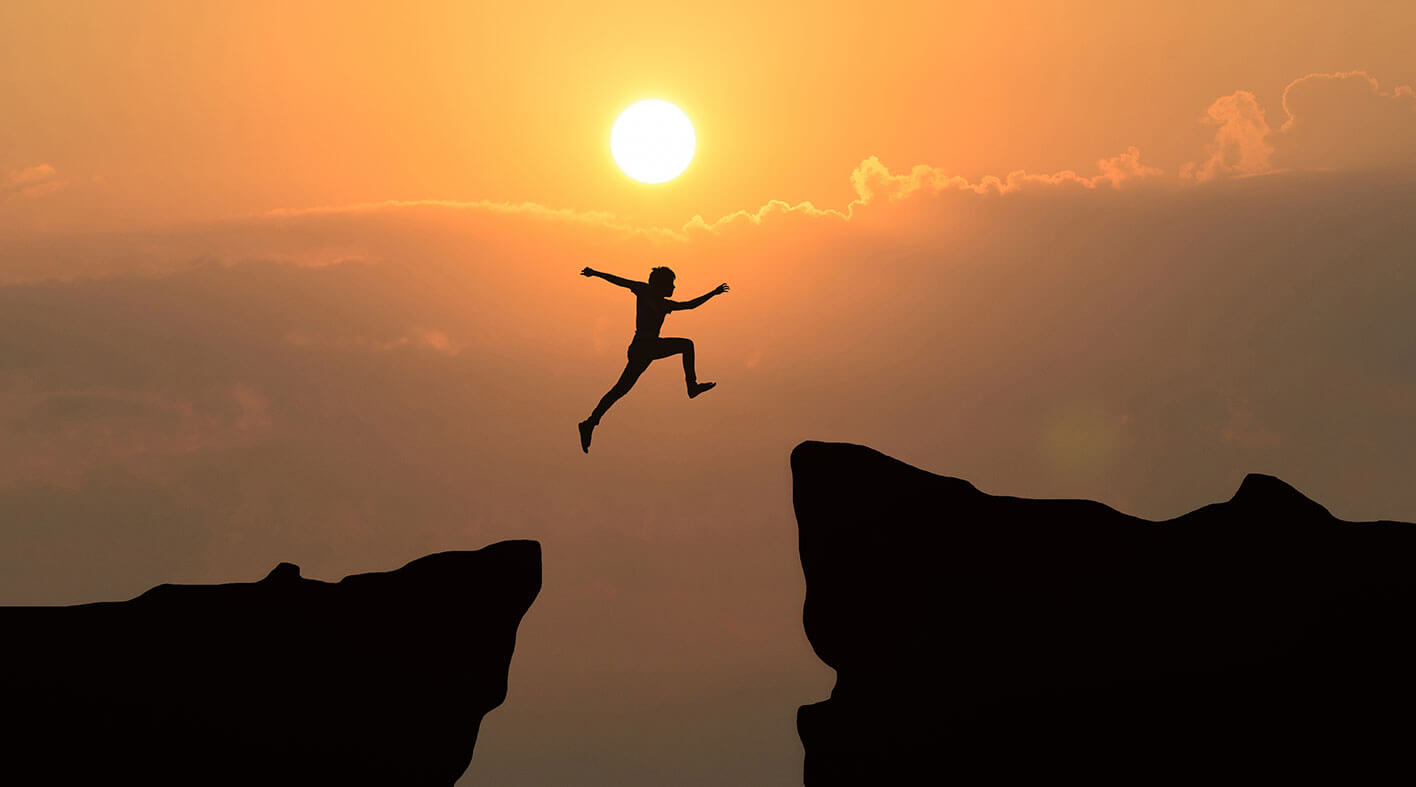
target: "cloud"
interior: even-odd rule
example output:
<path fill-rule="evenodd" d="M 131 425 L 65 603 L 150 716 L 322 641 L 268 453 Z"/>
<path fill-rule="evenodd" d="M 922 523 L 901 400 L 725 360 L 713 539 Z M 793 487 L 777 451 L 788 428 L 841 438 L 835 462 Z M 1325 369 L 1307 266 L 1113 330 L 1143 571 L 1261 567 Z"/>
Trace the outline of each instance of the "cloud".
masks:
<path fill-rule="evenodd" d="M 1087 178 L 1069 169 L 1046 175 L 1017 170 L 1004 177 L 989 176 L 974 182 L 934 167 L 919 164 L 906 174 L 893 174 L 875 157 L 868 158 L 852 173 L 851 180 L 861 203 L 868 204 L 880 200 L 897 201 L 921 193 L 927 194 L 948 191 L 963 191 L 982 195 L 1010 193 L 1038 187 L 1072 187 L 1084 189 L 1094 189 L 1104 185 L 1117 188 L 1127 181 L 1161 174 L 1161 170 L 1141 164 L 1139 148 L 1132 146 L 1124 153 L 1097 161 L 1099 174 Z"/>
<path fill-rule="evenodd" d="M 1283 92 L 1282 106 L 1287 118 L 1275 136 L 1276 158 L 1280 166 L 1297 169 L 1367 169 L 1416 164 L 1416 93 L 1408 86 L 1399 86 L 1391 90 L 1383 90 L 1375 78 L 1363 71 L 1324 74 L 1309 74 L 1289 84 Z"/>
<path fill-rule="evenodd" d="M 266 212 L 263 216 L 276 219 L 321 216 L 361 216 L 423 211 L 442 211 L 452 214 L 487 214 L 530 218 L 535 220 L 605 229 L 620 235 L 645 237 L 660 242 L 683 241 L 682 235 L 663 228 L 645 228 L 626 224 L 610 213 L 601 211 L 582 211 L 552 208 L 529 202 L 513 203 L 486 201 L 417 200 L 391 200 L 389 201 L 294 209 L 277 209 Z"/>
<path fill-rule="evenodd" d="M 1366 170 L 1416 165 L 1416 147 L 1410 143 L 1416 136 L 1416 93 L 1407 85 L 1384 91 L 1376 79 L 1364 71 L 1308 74 L 1286 85 L 1280 102 L 1286 118 L 1277 129 L 1271 128 L 1254 93 L 1242 90 L 1216 100 L 1207 110 L 1207 122 L 1218 127 L 1213 141 L 1207 146 L 1205 158 L 1182 166 L 1181 176 L 1203 181 L 1225 176 L 1253 175 L 1282 170 Z"/>
<path fill-rule="evenodd" d="M 1273 147 L 1268 138 L 1271 130 L 1256 97 L 1251 92 L 1242 90 L 1216 100 L 1207 110 L 1206 123 L 1218 127 L 1214 139 L 1206 148 L 1206 156 L 1202 161 L 1185 164 L 1181 170 L 1181 177 L 1204 181 L 1222 176 L 1259 174 L 1270 171 Z"/>
<path fill-rule="evenodd" d="M 38 196 L 56 191 L 64 185 L 54 168 L 46 163 L 34 166 L 8 173 L 0 182 L 0 203 L 13 198 Z"/>
<path fill-rule="evenodd" d="M 1092 179 L 1093 188 L 1102 181 L 1108 181 L 1112 186 L 1120 187 L 1123 183 L 1133 179 L 1157 176 L 1164 174 L 1163 170 L 1140 163 L 1140 150 L 1132 145 L 1126 152 L 1109 158 L 1099 159 L 1098 164 L 1101 173 Z"/>
<path fill-rule="evenodd" d="M 829 221 L 845 221 L 850 219 L 854 203 L 844 211 L 833 209 L 822 209 L 807 201 L 793 205 L 781 200 L 770 200 L 755 211 L 741 210 L 723 216 L 712 222 L 705 221 L 702 216 L 696 215 L 683 227 L 685 234 L 714 233 L 758 227 L 768 223 L 813 221 L 823 219 Z"/>
<path fill-rule="evenodd" d="M 237 381 L 225 382 L 215 390 L 187 390 L 168 392 L 97 384 L 70 389 L 41 387 L 37 391 L 32 381 L 23 376 L 10 379 L 11 384 L 0 396 L 0 434 L 5 435 L 6 450 L 0 454 L 0 474 L 7 486 L 36 481 L 52 486 L 77 487 L 90 472 L 107 464 L 129 464 L 155 457 L 175 457 L 232 448 L 259 440 L 272 428 L 266 401 L 259 392 Z"/>
<path fill-rule="evenodd" d="M 313 266 L 356 260 L 379 262 L 426 255 L 435 248 L 448 258 L 460 258 L 466 250 L 492 246 L 533 256 L 546 248 L 574 246 L 590 265 L 607 258 L 672 253 L 688 239 L 684 233 L 669 229 L 631 226 L 606 213 L 553 209 L 529 203 L 429 201 L 381 202 L 282 210 L 203 223 L 117 232 L 11 233 L 0 246 L 0 284 L 107 277 L 132 274 L 161 275 L 203 264 L 232 264 L 251 261 L 278 261 Z"/>
<path fill-rule="evenodd" d="M 325 337 L 297 331 L 288 332 L 284 338 L 285 343 L 297 347 L 331 349 L 367 349 L 377 351 L 391 351 L 409 349 L 421 349 L 454 356 L 461 348 L 446 333 L 437 329 L 415 328 L 398 337 L 375 339 L 353 336 L 341 336 Z"/>
<path fill-rule="evenodd" d="M 850 180 L 857 197 L 843 209 L 821 209 L 809 201 L 793 205 L 777 200 L 770 201 L 755 211 L 736 211 L 711 223 L 696 215 L 684 228 L 685 233 L 716 233 L 783 222 L 843 222 L 852 220 L 860 208 L 897 202 L 947 192 L 970 193 L 976 195 L 1003 195 L 1031 189 L 1066 188 L 1095 189 L 1103 185 L 1118 189 L 1125 183 L 1162 174 L 1162 170 L 1140 163 L 1140 150 L 1132 145 L 1126 152 L 1097 161 L 1099 174 L 1087 177 L 1070 170 L 1047 174 L 1029 173 L 1020 169 L 1004 177 L 990 176 L 974 181 L 928 165 L 916 165 L 908 173 L 895 174 L 874 155 L 865 159 L 851 173 Z"/>

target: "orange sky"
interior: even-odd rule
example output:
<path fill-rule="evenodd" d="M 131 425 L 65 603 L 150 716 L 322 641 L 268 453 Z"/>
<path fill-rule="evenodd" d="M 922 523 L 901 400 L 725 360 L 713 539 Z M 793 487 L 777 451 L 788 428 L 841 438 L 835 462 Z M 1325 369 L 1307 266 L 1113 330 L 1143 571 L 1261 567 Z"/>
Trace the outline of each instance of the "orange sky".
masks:
<path fill-rule="evenodd" d="M 1345 518 L 1416 520 L 1416 318 L 1409 304 L 1416 285 L 1415 9 L 1408 3 L 1109 3 L 869 4 L 839 11 L 816 4 L 490 4 L 134 3 L 7 3 L 0 13 L 0 421 L 0 603 L 69 603 L 130 597 L 157 583 L 255 580 L 286 559 L 317 579 L 390 568 L 426 553 L 524 537 L 544 542 L 546 588 L 521 627 L 507 704 L 487 717 L 466 783 L 624 785 L 794 784 L 801 778 L 794 709 L 827 696 L 833 678 L 805 643 L 787 455 L 800 439 L 857 441 L 1000 495 L 1094 498 L 1141 517 L 1166 518 L 1231 495 L 1246 472 L 1275 473 Z M 655 365 L 607 417 L 587 458 L 573 428 L 620 371 L 634 316 L 624 293 L 575 274 L 586 265 L 633 277 L 671 264 L 685 299 L 727 280 L 734 290 L 698 311 L 670 316 L 664 332 L 696 340 L 701 376 L 721 385 L 689 403 L 672 363 Z M 697 124 L 698 157 L 680 179 L 652 188 L 624 178 L 610 160 L 607 134 L 619 109 L 649 95 L 677 102 Z"/>
<path fill-rule="evenodd" d="M 1169 9 L 1131 3 L 868 4 L 841 11 L 807 4 L 718 3 L 710 6 L 663 3 L 412 3 L 395 11 L 380 3 L 259 2 L 228 5 L 140 2 L 7 4 L 0 21 L 12 34 L 0 55 L 1 171 L 47 164 L 86 193 L 33 217 L 40 223 L 166 222 L 288 208 L 396 199 L 531 201 L 559 208 L 610 211 L 637 223 L 677 226 L 698 213 L 709 219 L 776 199 L 837 206 L 851 197 L 848 172 L 870 154 L 896 169 L 924 162 L 964 176 L 1077 168 L 1136 144 L 1156 166 L 1177 167 L 1205 138 L 1196 121 L 1213 98 L 1244 88 L 1272 104 L 1286 83 L 1305 73 L 1365 69 L 1391 85 L 1416 81 L 1407 43 L 1416 29 L 1416 14 L 1407 3 L 1344 3 L 1340 14 L 1319 3 L 1183 3 Z M 699 155 L 687 175 L 666 187 L 643 187 L 620 176 L 607 154 L 608 129 L 620 108 L 649 95 L 680 103 L 699 129 Z"/>

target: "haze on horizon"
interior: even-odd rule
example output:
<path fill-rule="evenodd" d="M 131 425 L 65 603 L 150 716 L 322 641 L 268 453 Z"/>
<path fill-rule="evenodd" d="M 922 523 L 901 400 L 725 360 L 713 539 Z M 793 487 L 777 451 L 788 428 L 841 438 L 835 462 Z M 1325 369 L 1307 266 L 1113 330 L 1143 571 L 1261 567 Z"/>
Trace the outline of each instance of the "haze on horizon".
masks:
<path fill-rule="evenodd" d="M 0 8 L 0 27 L 17 32 L 0 56 L 0 604 L 68 603 L 127 598 L 157 583 L 254 580 L 285 559 L 319 579 L 395 567 L 424 553 L 526 537 L 544 543 L 545 589 L 521 627 L 507 704 L 488 715 L 465 784 L 799 784 L 795 707 L 825 697 L 833 679 L 805 642 L 787 455 L 800 439 L 856 441 L 999 495 L 1094 498 L 1132 514 L 1162 519 L 1229 496 L 1247 471 L 1278 475 L 1343 518 L 1416 520 L 1416 320 L 1409 305 L 1416 288 L 1416 57 L 1416 10 L 1403 3 L 993 4 L 971 9 L 900 3 L 824 15 L 813 5 L 512 5 L 255 3 L 224 9 L 165 2 L 61 2 Z M 690 404 L 674 363 L 657 363 L 605 419 L 590 457 L 580 453 L 574 426 L 618 373 L 633 326 L 633 299 L 576 275 L 585 266 L 639 279 L 660 263 L 676 269 L 681 294 L 734 286 L 714 307 L 670 316 L 664 334 L 694 337 L 701 376 L 721 386 Z M 608 153 L 608 131 L 619 110 L 644 97 L 669 99 L 692 117 L 699 148 L 683 176 L 653 188 L 626 179 Z"/>

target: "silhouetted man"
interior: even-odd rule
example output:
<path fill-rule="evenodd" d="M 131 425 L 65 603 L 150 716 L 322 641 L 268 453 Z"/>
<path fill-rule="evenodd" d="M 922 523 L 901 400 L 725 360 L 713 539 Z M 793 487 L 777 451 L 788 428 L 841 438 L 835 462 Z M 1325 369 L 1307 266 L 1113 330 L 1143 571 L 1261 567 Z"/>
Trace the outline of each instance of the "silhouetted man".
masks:
<path fill-rule="evenodd" d="M 667 299 L 674 291 L 675 273 L 667 267 L 656 267 L 651 270 L 647 283 L 632 281 L 585 267 L 580 274 L 587 277 L 598 276 L 613 284 L 629 289 L 636 294 L 636 331 L 627 353 L 628 361 L 619 379 L 602 398 L 588 418 L 578 425 L 582 450 L 588 453 L 593 430 L 607 410 L 629 391 L 653 360 L 682 354 L 688 397 L 693 398 L 715 386 L 714 382 L 699 383 L 696 378 L 693 341 L 682 338 L 660 338 L 659 333 L 668 312 L 696 308 L 717 295 L 730 291 L 727 283 L 721 284 L 711 292 L 689 301 L 679 302 Z"/>

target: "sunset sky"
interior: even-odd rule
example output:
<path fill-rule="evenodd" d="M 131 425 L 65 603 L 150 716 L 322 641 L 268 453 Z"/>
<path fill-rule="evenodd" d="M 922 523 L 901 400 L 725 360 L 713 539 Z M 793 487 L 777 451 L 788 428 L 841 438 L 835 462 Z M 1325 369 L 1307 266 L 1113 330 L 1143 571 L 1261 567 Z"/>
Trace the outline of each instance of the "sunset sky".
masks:
<path fill-rule="evenodd" d="M 851 4 L 513 3 L 57 2 L 0 5 L 0 586 L 2 604 L 60 604 L 128 598 L 157 583 L 251 581 L 286 559 L 318 579 L 396 567 L 425 553 L 525 537 L 543 542 L 546 587 L 521 627 L 506 705 L 488 714 L 465 785 L 800 784 L 795 708 L 827 697 L 834 677 L 805 642 L 787 455 L 801 439 L 856 441 L 999 495 L 1093 498 L 1135 515 L 1163 519 L 1230 496 L 1246 472 L 1275 473 L 1344 518 L 1416 520 L 1416 92 L 1416 7 L 1408 2 Z M 585 265 L 641 280 L 654 264 L 674 267 L 682 299 L 729 281 L 733 291 L 696 311 L 670 315 L 663 333 L 695 339 L 701 376 L 720 387 L 688 402 L 675 361 L 658 362 L 605 419 L 586 457 L 574 429 L 619 372 L 633 327 L 633 297 L 576 273 Z M 609 130 L 624 107 L 648 97 L 676 103 L 695 125 L 697 154 L 681 177 L 653 187 L 626 178 L 609 154 Z"/>

